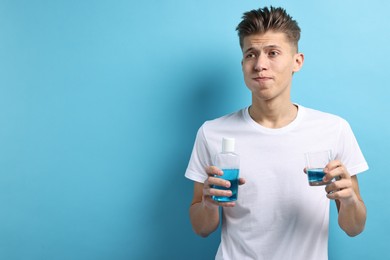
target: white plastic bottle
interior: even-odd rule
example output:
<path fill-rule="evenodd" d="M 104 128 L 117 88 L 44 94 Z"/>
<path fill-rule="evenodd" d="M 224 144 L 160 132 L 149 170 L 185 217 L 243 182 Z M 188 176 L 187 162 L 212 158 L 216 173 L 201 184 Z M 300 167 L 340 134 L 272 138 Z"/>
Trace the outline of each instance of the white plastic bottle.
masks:
<path fill-rule="evenodd" d="M 240 159 L 239 155 L 235 153 L 235 138 L 222 138 L 222 152 L 217 154 L 215 158 L 214 165 L 223 171 L 223 176 L 217 176 L 226 180 L 230 181 L 230 188 L 227 188 L 219 186 L 215 186 L 214 188 L 226 190 L 231 190 L 233 195 L 229 197 L 225 196 L 213 196 L 212 198 L 217 201 L 222 202 L 228 202 L 237 200 L 238 186 Z"/>

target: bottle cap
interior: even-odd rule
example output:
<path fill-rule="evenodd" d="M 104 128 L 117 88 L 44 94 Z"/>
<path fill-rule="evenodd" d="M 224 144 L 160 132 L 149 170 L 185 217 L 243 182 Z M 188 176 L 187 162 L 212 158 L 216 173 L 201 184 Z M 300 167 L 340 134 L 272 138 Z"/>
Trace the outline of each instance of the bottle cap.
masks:
<path fill-rule="evenodd" d="M 228 138 L 224 137 L 222 140 L 222 151 L 223 153 L 234 152 L 235 148 L 235 139 L 233 138 Z"/>

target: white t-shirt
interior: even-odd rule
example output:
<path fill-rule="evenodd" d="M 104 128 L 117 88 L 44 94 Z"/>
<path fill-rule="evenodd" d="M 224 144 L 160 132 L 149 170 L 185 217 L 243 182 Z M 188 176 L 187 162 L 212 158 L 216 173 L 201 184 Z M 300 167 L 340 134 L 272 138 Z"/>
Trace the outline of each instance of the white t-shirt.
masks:
<path fill-rule="evenodd" d="M 215 259 L 246 260 L 244 259 L 323 260 L 328 259 L 329 200 L 323 186 L 309 186 L 307 178 L 303 171 L 305 164 L 304 153 L 309 151 L 332 150 L 333 156 L 344 164 L 351 175 L 366 171 L 368 167 L 348 122 L 337 116 L 299 106 L 297 118 L 286 127 L 275 129 L 266 128 L 256 123 L 250 116 L 247 108 L 211 121 L 205 122 L 198 131 L 194 147 L 185 176 L 194 181 L 203 183 L 207 177 L 205 168 L 213 164 L 213 159 L 221 150 L 222 137 L 231 137 L 236 139 L 235 152 L 240 155 L 240 177 L 246 178 L 246 184 L 239 187 L 236 207 L 223 209 L 221 242 Z"/>

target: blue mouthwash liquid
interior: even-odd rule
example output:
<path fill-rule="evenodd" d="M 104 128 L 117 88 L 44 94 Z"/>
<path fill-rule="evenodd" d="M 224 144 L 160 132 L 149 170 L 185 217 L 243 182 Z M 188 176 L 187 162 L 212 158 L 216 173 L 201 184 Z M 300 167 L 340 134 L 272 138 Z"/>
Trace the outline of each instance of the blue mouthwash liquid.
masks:
<path fill-rule="evenodd" d="M 219 186 L 214 186 L 214 188 L 224 190 L 231 190 L 233 195 L 229 197 L 225 196 L 213 196 L 212 198 L 217 201 L 222 202 L 229 202 L 237 200 L 238 183 L 239 169 L 222 169 L 223 173 L 224 173 L 220 178 L 230 181 L 231 185 L 230 188 L 227 188 Z"/>
<path fill-rule="evenodd" d="M 323 168 L 311 168 L 313 169 L 308 169 L 307 173 L 309 182 L 309 184 L 313 186 L 316 185 L 320 185 L 327 184 L 323 182 L 323 178 L 325 174 L 323 170 Z"/>

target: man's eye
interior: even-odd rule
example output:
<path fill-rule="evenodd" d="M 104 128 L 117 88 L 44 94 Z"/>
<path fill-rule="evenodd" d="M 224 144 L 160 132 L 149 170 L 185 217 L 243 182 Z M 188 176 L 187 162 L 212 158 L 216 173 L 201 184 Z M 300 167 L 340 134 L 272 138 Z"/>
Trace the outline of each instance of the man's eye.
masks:
<path fill-rule="evenodd" d="M 254 58 L 257 56 L 255 54 L 251 53 L 250 53 L 246 55 L 247 60 L 248 59 Z"/>
<path fill-rule="evenodd" d="M 270 51 L 268 54 L 269 56 L 274 57 L 278 55 L 279 53 L 276 51 Z"/>

